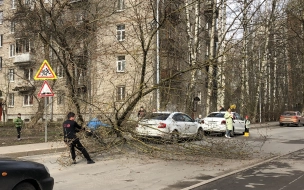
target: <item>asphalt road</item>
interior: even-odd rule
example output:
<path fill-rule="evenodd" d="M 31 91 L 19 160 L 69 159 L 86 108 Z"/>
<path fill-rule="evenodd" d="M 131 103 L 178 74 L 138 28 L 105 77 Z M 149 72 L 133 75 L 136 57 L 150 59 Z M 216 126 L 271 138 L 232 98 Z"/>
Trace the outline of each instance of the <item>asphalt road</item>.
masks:
<path fill-rule="evenodd" d="M 304 149 L 300 150 L 271 161 L 241 172 L 232 175 L 193 189 L 191 190 L 244 190 L 248 189 L 269 190 L 304 190 Z"/>
<path fill-rule="evenodd" d="M 302 153 L 294 157 L 290 158 L 287 156 L 278 160 L 279 162 L 266 163 L 264 168 L 261 169 L 257 168 L 247 169 L 243 176 L 242 170 L 247 167 L 253 165 L 270 156 L 275 156 L 287 154 L 304 148 L 303 133 L 304 135 L 304 127 L 276 127 L 251 129 L 249 138 L 240 135 L 230 139 L 223 137 L 207 137 L 226 142 L 247 141 L 256 153 L 256 158 L 248 160 L 239 160 L 208 158 L 199 163 L 152 159 L 138 155 L 117 155 L 116 157 L 104 154 L 100 155 L 94 155 L 95 164 L 89 165 L 81 158 L 76 165 L 62 166 L 60 162 L 65 162 L 69 160 L 67 152 L 52 154 L 23 157 L 23 159 L 36 161 L 45 164 L 49 169 L 55 180 L 54 190 L 75 189 L 101 189 L 118 190 L 122 189 L 129 190 L 168 190 L 193 189 L 197 188 L 206 189 L 223 189 L 227 190 L 232 189 L 236 190 L 249 189 L 263 189 L 272 190 L 266 184 L 271 181 L 275 184 L 287 185 L 294 180 L 294 185 L 299 184 L 302 179 L 303 172 L 300 168 L 304 167 L 303 162 L 297 158 L 301 159 Z M 225 179 L 232 179 L 234 178 L 239 179 L 235 183 L 231 180 L 224 182 Z M 228 178 L 222 177 L 229 174 Z M 237 170 L 239 174 L 234 174 Z M 298 190 L 298 188 L 293 189 Z"/>

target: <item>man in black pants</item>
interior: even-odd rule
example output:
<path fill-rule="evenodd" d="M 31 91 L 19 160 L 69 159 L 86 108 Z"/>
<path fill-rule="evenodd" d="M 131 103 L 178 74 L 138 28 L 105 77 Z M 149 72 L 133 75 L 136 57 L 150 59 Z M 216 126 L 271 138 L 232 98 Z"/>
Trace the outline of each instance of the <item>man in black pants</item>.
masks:
<path fill-rule="evenodd" d="M 87 164 L 91 164 L 95 163 L 90 157 L 88 153 L 79 140 L 79 139 L 76 135 L 77 132 L 83 128 L 79 125 L 77 123 L 75 120 L 75 115 L 73 112 L 69 112 L 67 116 L 68 120 L 67 119 L 64 123 L 63 121 L 64 142 L 65 142 L 69 145 L 71 154 L 73 160 L 73 164 L 76 164 L 76 159 L 75 161 L 76 156 L 75 151 L 75 146 L 78 150 L 82 151 L 81 152 L 87 160 Z"/>

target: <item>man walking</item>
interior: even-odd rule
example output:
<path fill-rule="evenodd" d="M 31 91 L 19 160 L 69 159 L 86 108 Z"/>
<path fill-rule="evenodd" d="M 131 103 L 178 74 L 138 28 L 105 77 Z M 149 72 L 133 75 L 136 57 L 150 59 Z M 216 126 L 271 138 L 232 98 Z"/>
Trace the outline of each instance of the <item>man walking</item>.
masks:
<path fill-rule="evenodd" d="M 65 142 L 69 145 L 70 149 L 71 157 L 72 155 L 73 164 L 76 164 L 76 160 L 75 148 L 76 148 L 81 151 L 81 152 L 83 155 L 87 160 L 87 164 L 91 164 L 95 163 L 90 157 L 88 153 L 79 140 L 79 139 L 76 135 L 76 133 L 80 131 L 82 128 L 75 120 L 75 115 L 73 112 L 69 112 L 67 116 L 67 120 L 63 122 L 64 141 Z"/>
<path fill-rule="evenodd" d="M 18 115 L 16 119 L 13 120 L 15 121 L 13 121 L 17 130 L 17 140 L 21 140 L 21 131 L 23 124 L 23 120 L 21 118 L 21 113 L 18 113 Z"/>

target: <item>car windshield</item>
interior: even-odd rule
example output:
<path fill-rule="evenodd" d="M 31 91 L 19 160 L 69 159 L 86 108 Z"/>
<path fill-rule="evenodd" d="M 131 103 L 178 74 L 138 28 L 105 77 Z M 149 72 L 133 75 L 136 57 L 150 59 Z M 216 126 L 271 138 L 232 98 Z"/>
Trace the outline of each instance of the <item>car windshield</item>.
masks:
<path fill-rule="evenodd" d="M 167 113 L 148 113 L 144 118 L 144 119 L 155 120 L 166 120 L 169 116 L 171 114 Z"/>
<path fill-rule="evenodd" d="M 294 112 L 285 112 L 281 115 L 289 116 L 293 116 L 297 114 Z"/>
<path fill-rule="evenodd" d="M 223 118 L 225 113 L 212 113 L 207 116 L 208 117 L 214 117 Z"/>

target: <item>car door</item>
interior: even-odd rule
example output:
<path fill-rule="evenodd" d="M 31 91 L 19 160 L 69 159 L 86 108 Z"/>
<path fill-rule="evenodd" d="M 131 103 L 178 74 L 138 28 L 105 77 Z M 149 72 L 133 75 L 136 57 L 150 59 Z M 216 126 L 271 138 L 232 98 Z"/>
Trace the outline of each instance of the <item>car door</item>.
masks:
<path fill-rule="evenodd" d="M 177 113 L 172 117 L 175 122 L 172 123 L 173 125 L 171 129 L 172 132 L 174 129 L 179 130 L 177 131 L 181 134 L 184 134 L 185 132 L 185 124 L 183 115 L 181 113 Z"/>
<path fill-rule="evenodd" d="M 185 132 L 183 132 L 187 135 L 191 135 L 196 133 L 197 131 L 198 126 L 197 122 L 194 121 L 196 120 L 194 120 L 189 116 L 185 114 L 182 114 L 183 118 L 184 116 L 184 122 L 183 120 L 185 127 Z"/>
<path fill-rule="evenodd" d="M 299 118 L 301 124 L 303 125 L 304 123 L 304 118 L 302 114 L 300 114 L 302 113 L 298 111 L 297 114 Z"/>
<path fill-rule="evenodd" d="M 234 124 L 233 122 L 234 128 L 234 132 L 237 133 L 243 133 L 245 130 L 245 122 L 243 118 L 237 113 L 233 113 L 234 115 Z"/>

